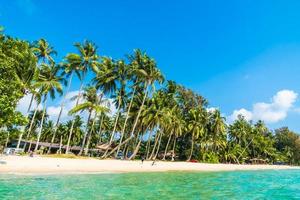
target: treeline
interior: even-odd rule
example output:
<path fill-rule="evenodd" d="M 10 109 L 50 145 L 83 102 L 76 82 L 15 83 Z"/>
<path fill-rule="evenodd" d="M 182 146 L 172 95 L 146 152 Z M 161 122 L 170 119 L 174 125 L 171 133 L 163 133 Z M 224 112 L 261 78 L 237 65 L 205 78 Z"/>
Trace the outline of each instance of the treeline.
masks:
<path fill-rule="evenodd" d="M 270 131 L 261 120 L 256 123 L 248 122 L 241 115 L 232 125 L 227 125 L 225 119 L 218 110 L 208 109 L 208 103 L 205 98 L 189 89 L 170 80 L 165 80 L 154 59 L 141 50 L 135 50 L 123 59 L 117 59 L 101 56 L 95 44 L 88 41 L 74 44 L 74 53 L 68 53 L 59 63 L 55 59 L 56 53 L 46 40 L 42 39 L 32 43 L 7 36 L 1 30 L 0 39 L 0 139 L 3 148 L 10 141 L 17 139 L 19 148 L 21 140 L 55 143 L 66 145 L 66 149 L 60 149 L 58 153 L 70 153 L 70 146 L 80 146 L 79 155 L 89 155 L 103 158 L 124 156 L 128 159 L 143 157 L 150 160 L 159 159 L 166 160 L 198 160 L 203 162 L 224 163 L 247 163 L 254 159 L 272 163 L 280 161 L 285 163 L 294 164 L 300 164 L 300 140 L 298 135 L 287 128 L 278 129 L 274 132 Z M 61 114 L 65 108 L 66 98 L 75 75 L 80 80 L 78 94 L 73 97 L 75 106 L 68 112 L 72 119 L 63 123 L 61 119 Z M 60 114 L 55 121 L 50 121 L 47 112 L 48 100 L 61 97 Z M 28 106 L 28 113 L 24 116 L 16 110 L 16 105 L 24 95 L 31 95 L 31 101 Z M 109 105 L 112 101 L 116 110 L 112 113 Z M 82 118 L 82 112 L 87 113 L 87 119 Z M 43 151 L 50 154 L 51 146 Z M 93 79 L 87 83 L 87 75 Z M 33 106 L 33 102 L 37 102 L 37 106 Z M 99 148 L 103 151 L 94 151 Z"/>

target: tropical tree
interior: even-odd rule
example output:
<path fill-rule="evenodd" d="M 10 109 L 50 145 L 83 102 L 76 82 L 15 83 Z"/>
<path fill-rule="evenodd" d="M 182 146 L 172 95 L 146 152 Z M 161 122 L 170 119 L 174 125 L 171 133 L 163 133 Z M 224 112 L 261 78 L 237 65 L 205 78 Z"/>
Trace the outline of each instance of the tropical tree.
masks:
<path fill-rule="evenodd" d="M 99 61 L 99 57 L 97 54 L 97 47 L 92 42 L 88 41 L 84 41 L 84 43 L 83 44 L 77 43 L 76 42 L 74 46 L 78 49 L 78 54 L 74 53 L 71 53 L 66 56 L 66 60 L 68 60 L 72 66 L 79 66 L 76 68 L 81 70 L 81 78 L 80 85 L 77 97 L 75 106 L 77 106 L 81 97 L 81 94 L 84 83 L 85 77 L 89 69 L 92 69 L 92 71 L 97 72 L 98 70 Z M 71 137 L 72 137 L 74 125 L 74 121 L 73 119 L 73 124 L 70 129 L 68 140 L 66 148 L 66 155 L 69 151 L 69 146 Z"/>
<path fill-rule="evenodd" d="M 71 85 L 73 77 L 73 74 L 76 74 L 79 80 L 81 80 L 81 66 L 79 62 L 77 61 L 79 61 L 76 56 L 69 55 L 65 57 L 65 61 L 59 65 L 63 71 L 62 74 L 62 76 L 67 78 L 68 80 L 68 82 L 66 90 L 65 90 L 63 98 L 61 102 L 59 114 L 54 128 L 53 131 L 54 132 L 52 137 L 50 146 L 48 150 L 48 153 L 52 152 L 51 151 L 52 145 L 55 139 L 58 127 L 59 127 L 61 117 L 65 104 L 66 98 L 69 92 Z"/>
<path fill-rule="evenodd" d="M 39 77 L 35 84 L 35 88 L 39 88 L 39 92 L 43 98 L 43 113 L 41 125 L 39 129 L 36 146 L 35 147 L 35 152 L 38 148 L 38 146 L 40 139 L 41 133 L 42 133 L 44 117 L 46 112 L 48 93 L 51 99 L 55 98 L 56 93 L 62 94 L 62 86 L 60 82 L 62 79 L 62 77 L 58 76 L 59 69 L 54 63 L 50 65 L 44 64 L 42 64 L 42 67 L 39 73 Z"/>
<path fill-rule="evenodd" d="M 140 58 L 136 60 L 136 65 L 138 65 L 139 66 L 136 71 L 138 77 L 141 82 L 144 86 L 144 92 L 143 90 L 144 95 L 139 109 L 137 113 L 130 133 L 128 138 L 123 142 L 121 143 L 108 154 L 104 157 L 106 157 L 110 155 L 123 145 L 130 141 L 134 136 L 135 131 L 139 120 L 139 118 L 143 109 L 144 104 L 147 97 L 150 91 L 149 90 L 151 85 L 153 89 L 156 82 L 162 83 L 164 80 L 163 76 L 157 67 L 156 62 L 151 58 L 144 53 L 143 52 L 142 54 L 140 50 L 136 50 L 136 56 L 138 53 L 139 57 L 141 55 L 142 59 L 140 59 Z"/>
<path fill-rule="evenodd" d="M 7 128 L 7 126 L 18 125 L 26 125 L 26 120 L 21 114 L 15 110 L 18 102 L 23 96 L 27 94 L 29 87 L 34 76 L 35 71 L 36 67 L 36 59 L 32 51 L 28 42 L 12 38 L 4 35 L 2 30 L 0 33 L 0 75 L 1 73 L 0 82 L 0 91 L 1 95 L 0 100 L 0 128 Z M 20 140 L 24 131 L 23 129 L 19 135 L 19 140 Z"/>
<path fill-rule="evenodd" d="M 53 64 L 54 62 L 53 55 L 57 55 L 57 53 L 54 49 L 45 39 L 42 38 L 37 41 L 34 42 L 32 46 L 32 50 L 36 56 L 38 60 L 42 62 L 44 64 Z"/>
<path fill-rule="evenodd" d="M 191 135 L 191 145 L 190 154 L 187 160 L 190 161 L 192 157 L 193 153 L 195 140 L 203 136 L 206 130 L 205 129 L 205 123 L 208 123 L 204 121 L 204 110 L 200 108 L 196 108 L 191 110 L 190 110 L 188 114 L 188 119 L 187 123 L 188 133 L 192 134 Z"/>
<path fill-rule="evenodd" d="M 83 150 L 85 150 L 85 155 L 87 155 L 89 146 L 90 139 L 91 135 L 89 131 L 89 126 L 91 118 L 93 112 L 99 113 L 100 112 L 106 112 L 107 110 L 108 109 L 104 107 L 100 105 L 99 106 L 99 102 L 97 94 L 97 90 L 93 87 L 89 86 L 90 87 L 85 88 L 83 95 L 84 102 L 80 104 L 77 105 L 69 111 L 70 114 L 74 114 L 78 112 L 82 112 L 86 110 L 88 112 L 88 116 L 86 124 L 86 130 L 83 139 L 80 152 L 79 153 L 80 156 L 83 152 Z M 84 148 L 86 144 L 86 148 L 84 149 Z M 87 145 L 86 143 L 87 140 Z"/>

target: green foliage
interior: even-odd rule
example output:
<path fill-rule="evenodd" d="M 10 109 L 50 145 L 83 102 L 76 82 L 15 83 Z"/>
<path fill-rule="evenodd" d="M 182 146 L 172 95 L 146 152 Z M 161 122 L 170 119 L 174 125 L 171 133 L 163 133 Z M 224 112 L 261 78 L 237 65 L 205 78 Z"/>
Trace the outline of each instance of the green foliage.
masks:
<path fill-rule="evenodd" d="M 286 128 L 280 128 L 282 129 L 277 129 L 275 132 L 275 145 L 276 149 L 280 152 L 279 157 L 279 159 L 284 159 L 280 161 L 285 161 L 289 163 L 290 164 L 295 164 L 299 165 L 300 163 L 300 136 Z"/>
<path fill-rule="evenodd" d="M 28 82 L 30 82 L 35 72 L 36 60 L 34 55 L 31 50 L 30 46 L 28 42 L 8 37 L 0 33 L 0 95 L 0 127 L 14 125 L 23 125 L 26 121 L 19 112 L 14 111 L 19 100 L 23 97 L 26 92 Z"/>
<path fill-rule="evenodd" d="M 61 64 L 55 64 L 55 50 L 45 39 L 38 40 L 30 46 L 28 42 L 8 37 L 4 35 L 0 26 L 0 129 L 0 146 L 5 146 L 7 140 L 16 140 L 21 131 L 16 125 L 26 124 L 26 139 L 36 140 L 80 146 L 87 154 L 89 148 L 96 148 L 102 145 L 111 147 L 101 153 L 103 157 L 112 156 L 115 151 L 130 155 L 130 159 L 145 157 L 149 159 L 169 159 L 186 160 L 197 159 L 201 162 L 216 163 L 247 163 L 253 160 L 262 160 L 268 163 L 280 161 L 291 164 L 300 164 L 300 136 L 286 128 L 279 129 L 272 133 L 261 120 L 253 124 L 241 116 L 230 125 L 226 125 L 226 120 L 222 115 L 220 110 L 207 109 L 208 102 L 205 98 L 191 90 L 170 80 L 164 82 L 164 77 L 157 65 L 155 60 L 141 50 L 136 50 L 125 59 L 115 59 L 98 55 L 96 45 L 91 42 L 75 43 L 76 53 L 68 53 Z M 69 89 L 65 89 L 61 83 L 66 83 L 66 77 L 71 84 L 73 73 L 80 79 L 79 94 L 71 99 L 76 101 L 74 107 L 67 111 L 71 115 L 78 113 L 71 121 L 61 122 L 59 116 L 56 123 L 52 122 L 46 112 L 47 102 L 47 97 L 57 98 L 57 94 L 68 93 Z M 34 99 L 44 104 L 43 110 L 30 110 L 27 121 L 20 113 L 15 110 L 18 102 L 24 95 L 29 93 L 33 94 Z M 86 73 L 93 73 L 92 83 L 85 83 Z M 109 113 L 109 108 L 112 102 L 116 109 L 115 113 Z M 82 112 L 88 113 L 87 121 L 83 121 Z M 100 152 L 92 151 L 92 155 L 98 156 Z M 62 102 L 61 113 L 65 109 Z M 39 153 L 46 152 L 40 149 Z"/>

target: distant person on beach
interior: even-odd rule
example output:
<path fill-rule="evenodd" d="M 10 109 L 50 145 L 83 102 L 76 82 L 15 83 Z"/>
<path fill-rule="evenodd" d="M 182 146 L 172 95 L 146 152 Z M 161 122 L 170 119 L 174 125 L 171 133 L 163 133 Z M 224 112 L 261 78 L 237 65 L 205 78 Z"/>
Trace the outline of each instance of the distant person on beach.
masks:
<path fill-rule="evenodd" d="M 143 161 L 144 163 L 145 158 L 146 157 L 142 156 L 141 159 L 143 165 Z"/>
<path fill-rule="evenodd" d="M 154 165 L 156 160 L 153 160 L 152 167 Z"/>
<path fill-rule="evenodd" d="M 33 151 L 30 151 L 29 154 L 30 157 L 33 157 Z"/>

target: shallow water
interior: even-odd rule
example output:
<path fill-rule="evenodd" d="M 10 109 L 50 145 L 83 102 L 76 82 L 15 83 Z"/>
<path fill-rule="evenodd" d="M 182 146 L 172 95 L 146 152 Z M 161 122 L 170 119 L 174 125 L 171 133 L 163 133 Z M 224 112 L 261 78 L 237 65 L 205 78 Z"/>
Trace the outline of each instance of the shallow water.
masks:
<path fill-rule="evenodd" d="M 224 172 L 175 172 L 153 173 L 135 173 L 113 174 L 65 175 L 22 176 L 20 175 L 0 175 L 0 199 L 104 199 L 206 199 L 278 199 L 282 200 L 287 199 L 300 199 L 300 170 L 271 170 L 269 171 L 246 171 Z"/>

